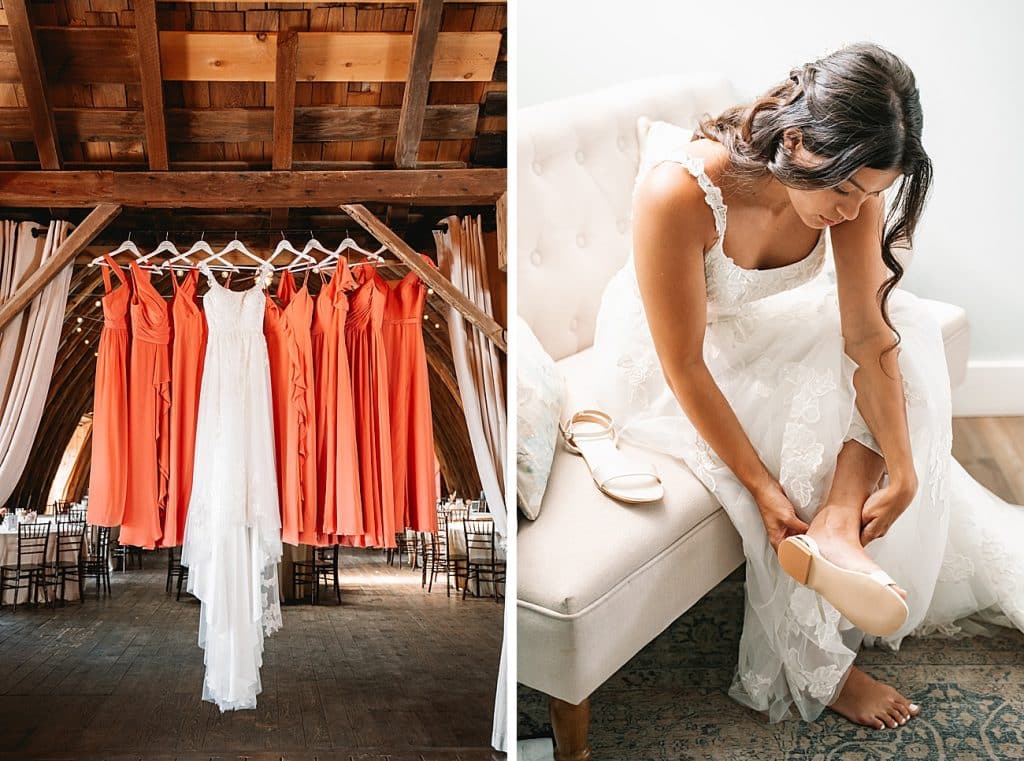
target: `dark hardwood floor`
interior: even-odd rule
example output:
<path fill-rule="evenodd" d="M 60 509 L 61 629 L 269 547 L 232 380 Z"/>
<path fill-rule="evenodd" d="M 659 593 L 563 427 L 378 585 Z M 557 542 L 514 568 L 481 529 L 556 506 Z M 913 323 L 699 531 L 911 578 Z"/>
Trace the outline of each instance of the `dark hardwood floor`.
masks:
<path fill-rule="evenodd" d="M 0 758 L 91 759 L 273 759 L 337 761 L 491 761 L 489 743 L 501 640 L 502 610 L 493 600 L 446 598 L 443 579 L 430 595 L 420 588 L 420 571 L 387 567 L 380 551 L 342 550 L 342 603 L 288 605 L 283 608 L 284 628 L 267 639 L 257 710 L 224 713 L 201 698 L 204 661 L 197 645 L 198 601 L 165 595 L 166 554 L 146 552 L 145 569 L 112 574 L 113 597 L 97 600 L 91 583 L 84 602 L 56 608 L 0 609 Z"/>

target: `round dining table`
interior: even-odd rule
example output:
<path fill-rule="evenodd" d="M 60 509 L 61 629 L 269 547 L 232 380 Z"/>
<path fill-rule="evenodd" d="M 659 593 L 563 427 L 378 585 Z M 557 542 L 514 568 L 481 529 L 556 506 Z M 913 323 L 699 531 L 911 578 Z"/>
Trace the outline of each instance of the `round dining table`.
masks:
<path fill-rule="evenodd" d="M 0 522 L 0 565 L 7 566 L 16 566 L 18 559 L 18 527 L 8 528 Z M 37 517 L 37 523 L 49 523 L 49 537 L 46 553 L 46 562 L 51 563 L 55 560 L 57 551 L 57 522 L 47 515 L 42 515 Z M 73 582 L 65 585 L 64 600 L 79 600 L 78 584 Z M 3 592 L 3 604 L 11 604 L 15 601 L 14 590 L 8 589 Z M 18 604 L 28 602 L 28 590 L 25 588 L 18 591 Z M 73 552 L 66 550 L 62 555 L 62 560 L 69 561 L 76 560 Z M 57 589 L 53 594 L 59 594 L 59 584 Z"/>

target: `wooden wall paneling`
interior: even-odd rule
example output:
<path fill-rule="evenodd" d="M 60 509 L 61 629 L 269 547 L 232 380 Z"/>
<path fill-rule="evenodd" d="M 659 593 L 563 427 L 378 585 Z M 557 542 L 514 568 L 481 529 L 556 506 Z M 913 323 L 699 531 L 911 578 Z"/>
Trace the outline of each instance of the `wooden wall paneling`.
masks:
<path fill-rule="evenodd" d="M 24 281 L 22 285 L 7 302 L 0 306 L 0 330 L 4 327 L 29 304 L 33 297 L 52 280 L 75 255 L 98 235 L 121 210 L 121 206 L 109 204 L 99 204 L 88 216 L 65 240 L 54 254 L 43 265 Z"/>
<path fill-rule="evenodd" d="M 419 153 L 419 145 L 423 132 L 423 124 L 428 96 L 435 50 L 442 17 L 442 0 L 421 0 L 416 9 L 415 26 L 407 80 L 405 86 L 396 145 L 395 164 L 400 168 L 410 168 L 415 166 Z"/>
<path fill-rule="evenodd" d="M 20 79 L 26 96 L 39 160 L 43 169 L 52 170 L 60 169 L 61 159 L 56 128 L 47 93 L 47 79 L 40 54 L 40 46 L 35 36 L 29 16 L 27 0 L 9 0 L 5 8 L 8 15 L 9 31 Z"/>
<path fill-rule="evenodd" d="M 150 169 L 156 171 L 168 169 L 168 159 L 167 140 L 164 113 L 163 82 L 160 54 L 156 7 L 156 0 L 135 0 L 135 22 L 146 133 L 146 150 Z"/>

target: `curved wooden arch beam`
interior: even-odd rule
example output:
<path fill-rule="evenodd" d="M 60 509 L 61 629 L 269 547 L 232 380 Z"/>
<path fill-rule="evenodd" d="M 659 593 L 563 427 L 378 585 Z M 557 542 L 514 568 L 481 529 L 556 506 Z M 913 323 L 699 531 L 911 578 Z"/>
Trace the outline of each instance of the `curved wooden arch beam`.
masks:
<path fill-rule="evenodd" d="M 14 317 L 27 307 L 34 297 L 85 247 L 121 212 L 121 206 L 112 204 L 101 204 L 94 208 L 78 227 L 70 234 L 51 257 L 29 277 L 7 302 L 0 306 L 0 330 L 6 327 Z"/>

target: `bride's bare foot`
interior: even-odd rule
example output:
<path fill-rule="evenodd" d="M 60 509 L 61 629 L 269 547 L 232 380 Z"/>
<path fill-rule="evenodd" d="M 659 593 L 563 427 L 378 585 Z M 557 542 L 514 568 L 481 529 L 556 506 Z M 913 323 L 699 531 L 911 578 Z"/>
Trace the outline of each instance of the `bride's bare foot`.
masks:
<path fill-rule="evenodd" d="M 859 525 L 855 528 L 846 526 L 840 521 L 830 520 L 829 506 L 825 505 L 814 517 L 807 532 L 817 544 L 823 556 L 840 567 L 851 570 L 869 572 L 878 570 L 879 566 L 866 552 L 859 539 Z M 905 600 L 907 592 L 898 586 L 892 586 Z"/>
<path fill-rule="evenodd" d="M 912 717 L 919 713 L 919 707 L 908 700 L 892 687 L 881 683 L 871 677 L 857 667 L 851 667 L 851 671 L 840 694 L 829 707 L 852 722 L 879 729 L 887 727 L 894 728 L 904 724 Z"/>

